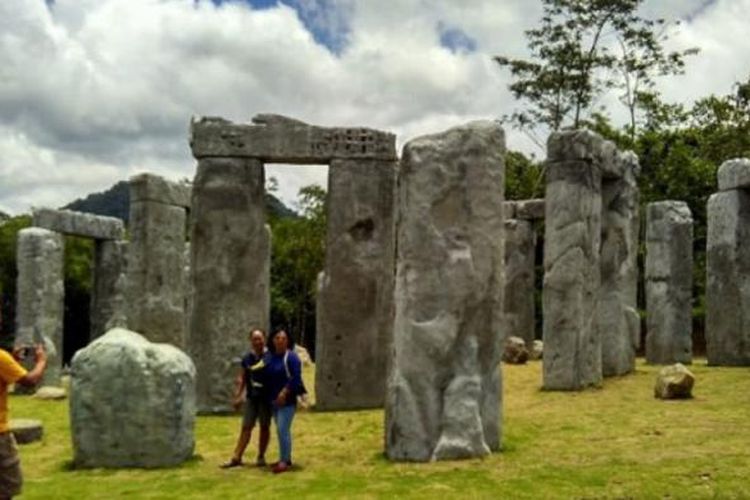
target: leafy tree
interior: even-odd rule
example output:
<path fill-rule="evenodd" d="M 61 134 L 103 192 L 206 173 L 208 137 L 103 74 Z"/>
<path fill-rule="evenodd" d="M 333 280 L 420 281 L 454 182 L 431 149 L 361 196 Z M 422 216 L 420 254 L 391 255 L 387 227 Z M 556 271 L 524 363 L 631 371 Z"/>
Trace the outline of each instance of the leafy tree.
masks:
<path fill-rule="evenodd" d="M 604 91 L 617 85 L 625 89 L 623 102 L 632 109 L 632 130 L 635 130 L 635 109 L 640 103 L 639 97 L 646 90 L 652 90 L 654 75 L 679 73 L 684 66 L 683 57 L 695 50 L 666 53 L 661 46 L 666 36 L 664 19 L 651 20 L 640 16 L 636 11 L 643 0 L 542 0 L 543 10 L 540 27 L 525 31 L 532 57 L 528 60 L 497 56 L 493 58 L 501 67 L 509 67 L 513 81 L 509 88 L 516 98 L 527 102 L 529 108 L 514 113 L 507 119 L 526 130 L 542 125 L 552 130 L 559 130 L 569 118 L 574 129 L 580 127 L 585 112 L 590 110 Z M 617 40 L 620 50 L 619 56 L 612 42 L 613 38 Z M 619 83 L 615 77 L 619 73 L 623 80 Z"/>
<path fill-rule="evenodd" d="M 274 325 L 284 325 L 296 335 L 299 342 L 314 351 L 315 331 L 315 298 L 317 287 L 317 276 L 324 268 L 326 227 L 326 192 L 322 187 L 315 185 L 302 187 L 299 192 L 299 202 L 302 213 L 297 217 L 269 217 L 273 236 L 272 247 L 271 282 L 271 317 Z"/>
<path fill-rule="evenodd" d="M 0 342 L 6 348 L 12 341 L 15 329 L 15 306 L 17 270 L 16 266 L 17 232 L 31 225 L 31 217 L 25 215 L 11 218 L 0 224 Z"/>
<path fill-rule="evenodd" d="M 545 188 L 543 164 L 534 160 L 517 151 L 507 151 L 505 158 L 505 198 L 508 200 L 518 200 L 544 197 L 544 192 Z"/>

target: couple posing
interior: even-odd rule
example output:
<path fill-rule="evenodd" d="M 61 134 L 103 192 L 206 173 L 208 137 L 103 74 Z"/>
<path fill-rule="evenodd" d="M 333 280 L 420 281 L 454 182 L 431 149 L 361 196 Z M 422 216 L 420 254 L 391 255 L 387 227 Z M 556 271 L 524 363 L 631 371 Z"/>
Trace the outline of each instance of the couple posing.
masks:
<path fill-rule="evenodd" d="M 243 455 L 251 437 L 252 431 L 257 421 L 260 427 L 259 450 L 256 465 L 266 466 L 265 454 L 270 438 L 270 423 L 272 415 L 276 425 L 280 455 L 280 461 L 272 465 L 272 472 L 279 473 L 287 471 L 292 464 L 291 454 L 292 448 L 291 427 L 297 404 L 297 396 L 306 393 L 301 377 L 301 360 L 293 350 L 289 336 L 284 329 L 277 329 L 271 336 L 266 350 L 266 333 L 260 329 L 253 329 L 250 333 L 251 350 L 242 360 L 234 401 L 235 409 L 242 405 L 243 390 L 245 398 L 241 432 L 232 458 L 220 467 L 227 468 L 241 466 Z"/>

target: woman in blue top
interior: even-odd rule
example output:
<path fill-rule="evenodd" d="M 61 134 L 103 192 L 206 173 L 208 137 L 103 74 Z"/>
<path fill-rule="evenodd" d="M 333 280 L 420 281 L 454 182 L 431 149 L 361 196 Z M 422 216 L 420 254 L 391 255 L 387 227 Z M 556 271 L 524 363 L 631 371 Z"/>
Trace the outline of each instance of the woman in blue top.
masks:
<path fill-rule="evenodd" d="M 272 412 L 277 430 L 280 454 L 280 461 L 273 466 L 273 473 L 285 472 L 292 464 L 292 448 L 291 427 L 296 409 L 297 397 L 302 386 L 300 359 L 292 349 L 291 341 L 285 329 L 277 329 L 270 338 L 270 346 L 272 354 L 268 359 L 265 369 L 265 383 L 268 396 L 272 403 Z"/>

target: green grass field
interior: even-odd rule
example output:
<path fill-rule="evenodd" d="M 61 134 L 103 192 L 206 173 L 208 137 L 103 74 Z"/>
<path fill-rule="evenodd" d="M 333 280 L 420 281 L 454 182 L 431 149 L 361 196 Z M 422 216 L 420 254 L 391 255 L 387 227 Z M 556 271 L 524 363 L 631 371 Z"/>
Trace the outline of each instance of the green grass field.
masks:
<path fill-rule="evenodd" d="M 11 416 L 42 419 L 45 426 L 45 440 L 20 448 L 26 481 L 24 499 L 141 498 L 246 498 L 284 495 L 288 498 L 379 497 L 458 498 L 750 498 L 750 368 L 708 368 L 703 361 L 691 367 L 697 377 L 693 400 L 666 402 L 653 399 L 652 390 L 656 369 L 639 363 L 636 374 L 606 381 L 602 389 L 575 393 L 549 393 L 540 391 L 541 364 L 537 362 L 524 366 L 504 366 L 504 451 L 484 459 L 423 464 L 392 464 L 383 458 L 383 411 L 325 413 L 299 412 L 293 427 L 296 471 L 278 476 L 252 466 L 220 471 L 218 464 L 230 456 L 239 424 L 239 417 L 198 417 L 195 458 L 180 468 L 161 470 L 72 470 L 67 402 L 36 401 L 26 397 L 11 397 Z M 306 384 L 312 388 L 313 370 L 306 370 Z M 269 459 L 276 459 L 276 446 L 272 443 Z"/>

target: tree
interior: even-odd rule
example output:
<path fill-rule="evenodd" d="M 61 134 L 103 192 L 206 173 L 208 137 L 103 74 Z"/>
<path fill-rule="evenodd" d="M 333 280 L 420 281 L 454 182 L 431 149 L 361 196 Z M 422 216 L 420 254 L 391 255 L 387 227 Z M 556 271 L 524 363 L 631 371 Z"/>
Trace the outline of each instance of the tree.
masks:
<path fill-rule="evenodd" d="M 283 325 L 296 335 L 299 342 L 314 351 L 315 315 L 315 304 L 318 274 L 323 270 L 325 254 L 326 220 L 326 192 L 322 187 L 314 185 L 301 188 L 299 192 L 300 215 L 296 217 L 270 217 L 272 232 L 271 298 L 271 317 L 274 325 Z"/>
<path fill-rule="evenodd" d="M 572 127 L 579 128 L 585 111 L 590 111 L 603 91 L 618 85 L 615 76 L 618 72 L 624 80 L 619 86 L 626 89 L 624 102 L 636 108 L 642 87 L 650 88 L 655 74 L 670 74 L 680 71 L 684 65 L 683 58 L 690 51 L 665 53 L 662 46 L 667 34 L 661 27 L 665 25 L 664 19 L 651 20 L 641 17 L 636 11 L 643 0 L 542 0 L 543 10 L 540 27 L 525 31 L 532 57 L 528 60 L 497 56 L 493 58 L 501 67 L 509 67 L 513 81 L 509 87 L 515 98 L 528 102 L 529 108 L 515 112 L 505 119 L 527 131 L 541 125 L 557 131 L 572 117 Z M 616 38 L 622 54 L 616 55 L 613 44 Z"/>

